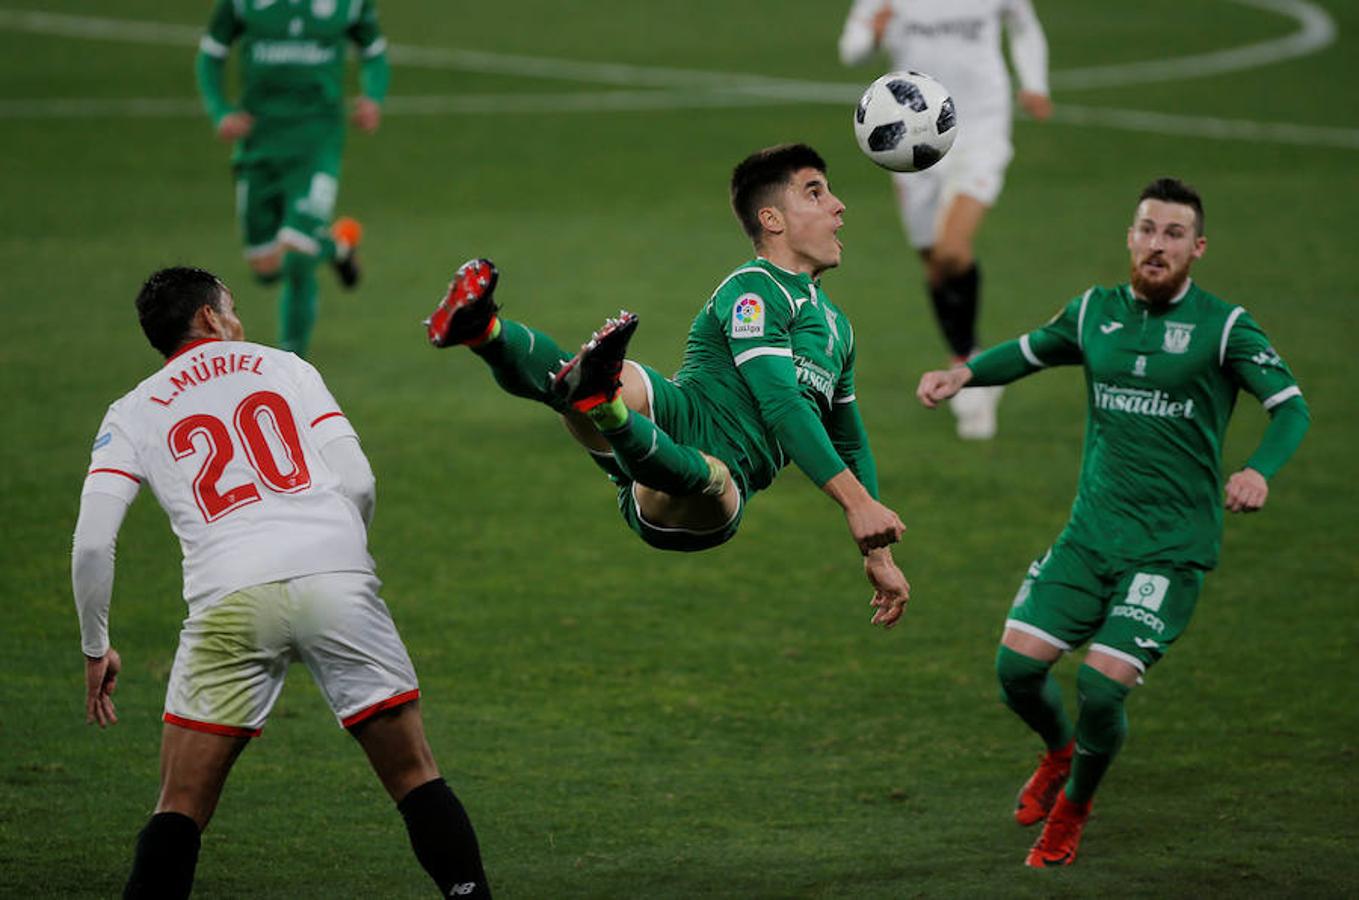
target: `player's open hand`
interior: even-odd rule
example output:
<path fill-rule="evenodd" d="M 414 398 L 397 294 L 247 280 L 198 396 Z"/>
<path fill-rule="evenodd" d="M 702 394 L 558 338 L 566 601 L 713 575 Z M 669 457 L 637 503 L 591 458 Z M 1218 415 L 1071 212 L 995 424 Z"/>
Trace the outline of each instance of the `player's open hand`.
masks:
<path fill-rule="evenodd" d="M 249 135 L 253 129 L 255 122 L 254 117 L 248 113 L 238 111 L 226 114 L 218 123 L 216 131 L 217 137 L 224 142 L 233 142 Z"/>
<path fill-rule="evenodd" d="M 890 551 L 884 547 L 865 556 L 865 573 L 874 588 L 874 595 L 870 603 L 875 609 L 870 624 L 881 625 L 888 631 L 895 626 L 904 613 L 909 597 L 910 586 L 904 575 L 892 559 Z"/>
<path fill-rule="evenodd" d="M 1262 508 L 1267 500 L 1269 490 L 1267 481 L 1262 474 L 1252 468 L 1246 468 L 1231 475 L 1225 488 L 1225 507 L 1232 512 L 1253 512 Z"/>
<path fill-rule="evenodd" d="M 357 129 L 367 134 L 371 134 L 377 131 L 381 121 L 381 107 L 377 102 L 367 97 L 361 96 L 355 99 L 351 120 Z"/>
<path fill-rule="evenodd" d="M 929 371 L 923 374 L 916 391 L 917 398 L 927 409 L 934 409 L 941 402 L 957 394 L 972 378 L 972 372 L 970 368 L 961 365 L 950 369 Z"/>
<path fill-rule="evenodd" d="M 117 722 L 115 707 L 110 695 L 116 690 L 117 678 L 121 670 L 121 658 L 117 651 L 110 647 L 103 657 L 96 659 L 85 657 L 86 704 L 86 722 L 98 724 L 101 729 Z"/>

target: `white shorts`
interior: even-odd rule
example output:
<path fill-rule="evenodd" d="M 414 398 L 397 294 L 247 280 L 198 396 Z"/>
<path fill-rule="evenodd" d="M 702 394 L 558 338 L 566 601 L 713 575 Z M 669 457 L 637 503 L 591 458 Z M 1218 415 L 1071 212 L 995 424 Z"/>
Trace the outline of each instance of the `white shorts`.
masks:
<path fill-rule="evenodd" d="M 897 173 L 892 176 L 902 220 L 908 240 L 915 249 L 922 249 L 934 245 L 940 216 L 955 196 L 961 194 L 973 197 L 989 208 L 998 198 L 1003 186 L 1005 173 L 1013 153 L 1008 119 L 991 118 L 971 122 L 961 132 L 948 154 L 932 168 L 916 173 Z"/>
<path fill-rule="evenodd" d="M 257 737 L 281 691 L 289 664 L 298 659 L 305 663 L 343 728 L 350 727 L 381 711 L 419 698 L 416 673 L 386 605 L 378 596 L 379 579 L 367 573 L 340 572 L 305 576 L 243 589 L 205 607 L 193 609 L 184 621 L 168 687 L 164 721 L 191 729 L 234 736 Z"/>

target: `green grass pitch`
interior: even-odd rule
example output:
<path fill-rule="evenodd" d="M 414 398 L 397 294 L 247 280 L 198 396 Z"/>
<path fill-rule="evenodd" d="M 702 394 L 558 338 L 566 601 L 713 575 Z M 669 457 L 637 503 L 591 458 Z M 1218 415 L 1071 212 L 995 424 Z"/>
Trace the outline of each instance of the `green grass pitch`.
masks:
<path fill-rule="evenodd" d="M 1313 430 L 1258 516 L 1229 518 L 1221 568 L 1209 578 L 1192 629 L 1128 702 L 1132 736 L 1104 785 L 1075 868 L 1033 873 L 1020 865 L 1032 836 L 1009 820 L 1012 796 L 1034 762 L 1038 744 L 999 703 L 991 666 L 1001 621 L 1025 567 L 1061 529 L 1075 485 L 1085 404 L 1076 370 L 1041 374 L 1009 390 L 994 443 L 959 445 L 946 415 L 926 413 L 911 398 L 918 373 L 942 361 L 916 263 L 902 241 L 886 177 L 857 154 L 849 124 L 854 92 L 881 68 L 841 69 L 834 48 L 846 4 L 797 0 L 476 4 L 383 0 L 382 19 L 395 51 L 391 110 L 377 137 L 351 136 L 339 207 L 366 222 L 366 284 L 341 296 L 327 272 L 312 356 L 359 430 L 380 482 L 371 543 L 388 600 L 420 671 L 432 746 L 476 822 L 494 889 L 503 898 L 1266 896 L 1359 895 L 1355 455 L 1359 267 L 1353 245 L 1359 186 L 1359 11 L 1343 0 L 1300 3 L 1042 0 L 1061 120 L 1016 125 L 1017 162 L 979 240 L 985 280 L 983 339 L 997 342 L 1041 321 L 1090 284 L 1124 279 L 1123 236 L 1138 189 L 1158 174 L 1180 174 L 1206 195 L 1210 250 L 1194 273 L 1208 289 L 1249 307 L 1296 370 L 1313 410 Z M 105 407 L 158 364 L 136 326 L 131 298 L 152 268 L 183 261 L 217 270 L 234 288 L 250 336 L 273 340 L 275 296 L 251 283 L 237 243 L 226 152 L 194 109 L 191 54 L 208 2 L 16 0 L 0 4 L 0 353 L 3 618 L 0 628 L 0 896 L 109 897 L 121 891 L 135 835 L 155 801 L 161 704 L 182 607 L 178 548 L 153 498 L 140 497 L 121 532 L 111 633 L 126 662 L 115 729 L 84 726 L 81 657 L 69 583 L 69 544 L 90 442 Z M 419 324 L 462 259 L 488 254 L 501 266 L 504 308 L 573 344 L 622 306 L 642 315 L 634 355 L 667 371 L 678 363 L 684 328 L 719 279 L 749 252 L 724 200 L 729 167 L 752 148 L 803 139 L 827 155 L 833 187 L 848 205 L 845 264 L 824 281 L 860 334 L 859 392 L 888 499 L 911 527 L 897 555 L 914 588 L 908 618 L 888 635 L 869 628 L 868 591 L 838 511 L 794 470 L 753 502 L 737 540 L 702 556 L 665 555 L 642 546 L 618 520 L 610 488 L 545 410 L 502 396 L 470 353 L 429 349 Z M 299 667 L 265 732 L 239 762 L 202 849 L 196 897 L 430 897 L 395 812 Z M 1276 41 L 1303 28 L 1289 9 L 1335 24 L 1335 40 L 1307 54 L 1211 75 L 1167 68 L 1168 79 L 1080 86 L 1082 69 L 1197 56 Z M 675 70 L 769 76 L 804 83 L 759 101 Z M 1243 463 L 1266 418 L 1245 396 L 1225 450 L 1228 467 Z M 849 85 L 843 101 L 804 100 L 826 83 Z M 1058 668 L 1072 704 L 1072 664 Z"/>

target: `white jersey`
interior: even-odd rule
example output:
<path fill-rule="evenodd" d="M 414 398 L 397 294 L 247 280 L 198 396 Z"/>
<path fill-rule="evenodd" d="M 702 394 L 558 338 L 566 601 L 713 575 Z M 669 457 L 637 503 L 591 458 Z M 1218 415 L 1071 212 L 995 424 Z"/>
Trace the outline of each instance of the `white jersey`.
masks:
<path fill-rule="evenodd" d="M 183 549 L 184 598 L 190 605 L 215 600 L 246 587 L 320 572 L 375 572 L 366 544 L 366 527 L 356 506 L 340 490 L 340 478 L 319 452 L 331 440 L 357 436 L 314 367 L 290 353 L 248 342 L 207 340 L 190 344 L 166 362 L 165 367 L 109 407 L 95 440 L 83 494 L 110 494 L 130 502 L 145 481 L 165 510 Z"/>
<path fill-rule="evenodd" d="M 872 24 L 876 12 L 889 5 L 893 11 L 880 44 L 891 59 L 892 70 L 915 70 L 930 75 L 943 84 L 954 99 L 960 123 L 996 117 L 1007 123 L 1012 113 L 1010 81 L 1001 46 L 1002 24 L 1009 37 L 1011 55 L 1022 89 L 1047 95 L 1047 42 L 1029 0 L 854 0 L 839 43 L 841 59 L 848 66 L 864 61 L 875 48 Z"/>

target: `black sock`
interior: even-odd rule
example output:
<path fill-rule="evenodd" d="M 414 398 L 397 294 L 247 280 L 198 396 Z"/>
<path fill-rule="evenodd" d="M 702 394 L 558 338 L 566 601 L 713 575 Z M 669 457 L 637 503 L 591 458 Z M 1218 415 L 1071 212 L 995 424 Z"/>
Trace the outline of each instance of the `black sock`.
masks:
<path fill-rule="evenodd" d="M 491 897 L 473 827 L 462 805 L 443 779 L 436 778 L 410 791 L 397 805 L 405 821 L 412 847 L 418 860 L 438 886 L 443 896 L 476 900 Z"/>
<path fill-rule="evenodd" d="M 929 288 L 937 320 L 950 350 L 955 357 L 966 359 L 978 345 L 976 330 L 979 304 L 980 274 L 976 263 L 963 273 L 946 278 L 939 286 Z"/>
<path fill-rule="evenodd" d="M 123 894 L 124 900 L 135 898 L 153 898 L 160 900 L 190 897 L 200 844 L 200 831 L 193 819 L 180 813 L 166 812 L 154 814 L 139 834 L 132 871 Z"/>

